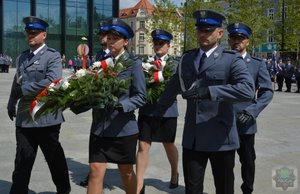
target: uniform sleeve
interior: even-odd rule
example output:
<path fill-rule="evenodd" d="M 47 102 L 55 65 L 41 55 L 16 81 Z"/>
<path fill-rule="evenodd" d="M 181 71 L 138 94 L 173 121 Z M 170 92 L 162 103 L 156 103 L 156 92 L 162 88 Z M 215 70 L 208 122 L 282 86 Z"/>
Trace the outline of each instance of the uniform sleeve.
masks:
<path fill-rule="evenodd" d="M 60 54 L 57 52 L 52 52 L 50 56 L 46 65 L 47 65 L 46 70 L 45 78 L 37 82 L 23 82 L 21 88 L 22 86 L 22 91 L 24 96 L 29 95 L 33 93 L 36 93 L 48 86 L 53 81 L 62 77 L 62 68 Z"/>
<path fill-rule="evenodd" d="M 250 106 L 246 107 L 245 110 L 251 114 L 255 119 L 260 113 L 271 101 L 273 97 L 273 93 L 272 84 L 267 68 L 265 62 L 262 61 L 259 65 L 260 65 L 259 68 L 257 80 L 255 80 L 257 85 L 256 87 L 258 88 L 257 93 L 257 97 Z"/>
<path fill-rule="evenodd" d="M 235 55 L 232 62 L 230 66 L 230 82 L 227 84 L 223 85 L 209 86 L 210 95 L 212 101 L 225 101 L 232 102 L 232 103 L 252 100 L 254 97 L 254 86 L 253 79 L 248 71 L 247 67 L 243 60 L 241 56 L 237 54 L 235 54 Z"/>
<path fill-rule="evenodd" d="M 130 97 L 125 99 L 119 102 L 122 104 L 122 105 L 124 112 L 129 112 L 133 111 L 138 108 L 142 107 L 146 102 L 146 87 L 144 73 L 142 69 L 142 61 L 139 59 L 137 59 L 135 64 L 133 66 L 132 75 L 132 79 L 130 89 L 130 94 L 129 92 Z"/>
<path fill-rule="evenodd" d="M 18 97 L 16 96 L 16 92 L 14 91 L 16 87 L 17 83 L 16 81 L 17 77 L 17 75 L 15 74 L 12 85 L 10 94 L 8 102 L 7 109 L 12 110 L 10 109 L 15 109 L 16 103 L 17 105 Z"/>

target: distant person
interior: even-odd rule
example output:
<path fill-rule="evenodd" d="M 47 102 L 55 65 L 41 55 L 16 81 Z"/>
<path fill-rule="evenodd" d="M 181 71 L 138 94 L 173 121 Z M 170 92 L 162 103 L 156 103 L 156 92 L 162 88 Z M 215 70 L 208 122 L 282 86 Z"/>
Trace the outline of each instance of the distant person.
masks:
<path fill-rule="evenodd" d="M 278 87 L 279 88 L 275 91 L 282 91 L 283 84 L 284 80 L 284 71 L 285 65 L 282 60 L 281 58 L 277 64 L 276 68 L 277 72 L 276 70 L 277 73 L 276 76 L 276 80 Z"/>
<path fill-rule="evenodd" d="M 46 28 L 48 27 L 48 23 L 41 19 L 33 16 L 23 18 L 25 24 L 26 38 L 30 49 L 23 52 L 16 61 L 16 74 L 14 78 L 7 108 L 9 117 L 12 121 L 16 116 L 16 150 L 15 167 L 13 173 L 10 194 L 27 194 L 32 169 L 37 153 L 39 147 L 43 153 L 51 173 L 51 177 L 56 187 L 57 194 L 69 194 L 71 189 L 70 184 L 67 164 L 63 149 L 59 141 L 59 135 L 62 121 L 64 123 L 64 118 L 60 110 L 56 115 L 50 114 L 42 116 L 34 122 L 30 117 L 29 106 L 39 92 L 48 86 L 53 81 L 62 77 L 61 55 L 55 50 L 48 47 L 45 43 L 47 35 Z M 16 112 L 16 105 L 18 101 L 18 108 Z"/>
<path fill-rule="evenodd" d="M 295 76 L 297 84 L 297 91 L 296 89 L 295 93 L 300 93 L 300 63 L 299 61 L 295 69 Z"/>
<path fill-rule="evenodd" d="M 291 92 L 292 77 L 294 73 L 294 68 L 291 63 L 291 61 L 289 58 L 288 61 L 286 65 L 285 64 L 284 72 L 284 76 L 286 87 L 287 88 L 285 92 Z"/>

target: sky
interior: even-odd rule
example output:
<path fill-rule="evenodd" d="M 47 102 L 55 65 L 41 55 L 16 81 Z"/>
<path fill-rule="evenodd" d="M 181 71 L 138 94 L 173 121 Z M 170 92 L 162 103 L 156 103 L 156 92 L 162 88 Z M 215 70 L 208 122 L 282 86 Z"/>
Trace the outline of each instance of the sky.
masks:
<path fill-rule="evenodd" d="M 126 8 L 132 7 L 136 5 L 139 1 L 140 0 L 120 0 L 120 7 L 121 9 Z M 173 0 L 174 3 L 179 6 L 181 2 L 185 2 L 185 0 Z M 154 4 L 154 0 L 149 0 L 150 2 L 150 3 Z"/>

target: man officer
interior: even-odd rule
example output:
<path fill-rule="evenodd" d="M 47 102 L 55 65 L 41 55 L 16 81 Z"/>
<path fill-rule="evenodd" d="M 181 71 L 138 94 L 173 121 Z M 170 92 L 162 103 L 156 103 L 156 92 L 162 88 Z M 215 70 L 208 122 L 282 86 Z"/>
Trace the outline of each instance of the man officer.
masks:
<path fill-rule="evenodd" d="M 99 30 L 98 34 L 99 36 L 99 42 L 102 48 L 101 49 L 97 54 L 96 57 L 96 61 L 100 61 L 105 59 L 111 56 L 109 49 L 107 47 L 107 34 L 109 29 L 108 24 L 107 22 L 103 21 L 101 21 L 98 26 L 99 26 Z"/>
<path fill-rule="evenodd" d="M 219 13 L 209 10 L 199 10 L 192 13 L 196 20 L 197 36 L 200 48 L 195 49 L 188 52 L 183 55 L 179 64 L 177 72 L 172 78 L 167 86 L 158 103 L 156 116 L 162 115 L 174 100 L 177 94 L 182 93 L 182 97 L 187 100 L 187 106 L 182 143 L 183 147 L 183 167 L 186 190 L 186 194 L 202 194 L 205 170 L 208 160 L 210 160 L 216 189 L 216 194 L 234 194 L 234 176 L 233 171 L 235 159 L 235 151 L 239 146 L 239 142 L 235 119 L 235 115 L 232 103 L 237 102 L 248 101 L 252 99 L 254 95 L 254 83 L 240 54 L 234 51 L 226 51 L 217 45 L 223 35 L 224 31 L 222 27 L 222 23 L 225 17 Z"/>
<path fill-rule="evenodd" d="M 227 29 L 229 36 L 229 44 L 232 49 L 238 51 L 242 56 L 254 81 L 255 85 L 255 91 L 257 91 L 257 96 L 251 101 L 239 103 L 234 104 L 234 108 L 237 114 L 237 124 L 240 142 L 240 147 L 237 151 L 240 158 L 241 166 L 241 171 L 243 182 L 241 187 L 243 194 L 250 194 L 253 192 L 253 188 L 255 173 L 255 159 L 256 157 L 254 145 L 254 139 L 257 128 L 256 119 L 262 110 L 271 102 L 273 95 L 272 84 L 267 68 L 266 63 L 261 59 L 255 57 L 251 57 L 246 50 L 249 45 L 249 38 L 252 32 L 250 27 L 243 23 L 233 23 L 228 25 Z"/>
<path fill-rule="evenodd" d="M 71 191 L 67 165 L 63 149 L 59 141 L 59 136 L 61 124 L 64 120 L 62 113 L 60 112 L 56 115 L 50 114 L 43 116 L 34 122 L 30 117 L 29 106 L 39 92 L 47 86 L 53 81 L 62 77 L 62 69 L 60 53 L 49 47 L 44 43 L 47 36 L 46 28 L 48 27 L 48 23 L 41 19 L 33 16 L 24 17 L 25 28 L 27 41 L 30 48 L 19 55 L 16 61 L 16 74 L 14 78 L 7 108 L 9 117 L 12 121 L 16 116 L 16 138 L 17 146 L 16 151 L 15 166 L 12 179 L 12 186 L 9 194 L 27 194 L 31 171 L 36 157 L 37 151 L 39 146 L 43 153 L 49 167 L 52 179 L 56 187 L 57 194 L 67 194 Z M 16 111 L 16 104 L 19 100 L 17 112 Z"/>

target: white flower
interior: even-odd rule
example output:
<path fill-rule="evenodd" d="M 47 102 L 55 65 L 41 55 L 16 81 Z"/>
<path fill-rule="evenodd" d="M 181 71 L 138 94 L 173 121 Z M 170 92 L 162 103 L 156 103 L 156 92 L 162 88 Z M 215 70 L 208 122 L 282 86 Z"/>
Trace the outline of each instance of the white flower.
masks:
<path fill-rule="evenodd" d="M 146 61 L 150 63 L 153 62 L 155 60 L 154 57 L 149 57 L 148 55 L 148 60 Z"/>
<path fill-rule="evenodd" d="M 95 61 L 92 66 L 92 68 L 102 67 L 101 66 L 101 62 L 99 61 Z"/>
<path fill-rule="evenodd" d="M 148 70 L 154 66 L 152 65 L 151 64 L 147 62 L 148 63 L 142 63 L 142 64 L 143 69 L 147 72 L 150 71 Z"/>
<path fill-rule="evenodd" d="M 82 77 L 86 75 L 86 70 L 85 69 L 82 69 L 78 70 L 75 74 L 78 78 Z"/>
<path fill-rule="evenodd" d="M 70 84 L 69 83 L 67 78 L 63 78 L 65 79 L 61 80 L 62 82 L 60 87 L 64 90 L 66 90 Z"/>

